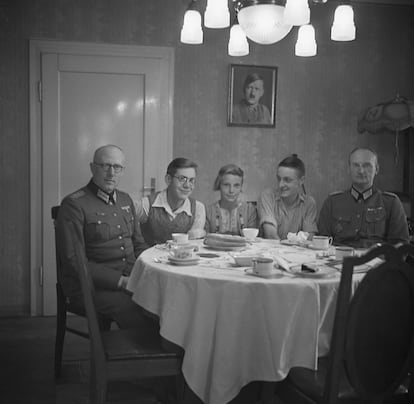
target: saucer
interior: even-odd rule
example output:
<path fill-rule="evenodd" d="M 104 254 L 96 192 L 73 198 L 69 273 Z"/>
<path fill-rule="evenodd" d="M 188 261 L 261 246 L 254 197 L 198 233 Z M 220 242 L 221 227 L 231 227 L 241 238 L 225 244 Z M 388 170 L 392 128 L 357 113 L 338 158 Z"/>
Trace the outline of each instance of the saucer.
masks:
<path fill-rule="evenodd" d="M 168 261 L 173 264 L 175 265 L 188 266 L 197 264 L 199 262 L 200 258 L 196 257 L 196 258 L 185 259 L 181 259 L 172 257 L 168 257 Z"/>
<path fill-rule="evenodd" d="M 279 270 L 274 269 L 271 274 L 259 274 L 255 272 L 253 272 L 253 268 L 249 268 L 245 270 L 245 272 L 247 275 L 254 276 L 262 278 L 271 279 L 276 279 L 282 277 L 283 277 L 283 273 Z"/>
<path fill-rule="evenodd" d="M 328 251 L 331 246 L 330 246 L 327 248 L 323 248 L 317 247 L 311 244 L 307 245 L 308 248 L 314 250 L 324 251 Z"/>

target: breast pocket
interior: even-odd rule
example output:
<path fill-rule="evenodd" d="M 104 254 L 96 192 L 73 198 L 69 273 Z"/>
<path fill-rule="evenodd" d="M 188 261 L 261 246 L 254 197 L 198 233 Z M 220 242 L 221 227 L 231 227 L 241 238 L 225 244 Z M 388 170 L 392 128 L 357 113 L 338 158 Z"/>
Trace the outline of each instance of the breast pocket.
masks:
<path fill-rule="evenodd" d="M 109 218 L 105 213 L 101 213 L 97 212 L 97 213 L 90 214 L 86 216 L 85 235 L 86 241 L 91 241 L 89 242 L 104 240 L 108 240 L 110 236 L 110 229 Z"/>
<path fill-rule="evenodd" d="M 334 216 L 334 220 L 333 229 L 334 235 L 343 235 L 348 233 L 353 230 L 351 230 L 351 218 L 346 216 Z"/>
<path fill-rule="evenodd" d="M 367 226 L 368 234 L 370 235 L 383 237 L 385 233 L 386 215 L 385 208 L 381 206 L 379 207 L 367 207 L 366 214 L 365 218 Z"/>
<path fill-rule="evenodd" d="M 123 218 L 126 224 L 129 234 L 132 235 L 134 231 L 135 222 L 134 215 L 129 211 L 125 211 L 123 214 Z"/>

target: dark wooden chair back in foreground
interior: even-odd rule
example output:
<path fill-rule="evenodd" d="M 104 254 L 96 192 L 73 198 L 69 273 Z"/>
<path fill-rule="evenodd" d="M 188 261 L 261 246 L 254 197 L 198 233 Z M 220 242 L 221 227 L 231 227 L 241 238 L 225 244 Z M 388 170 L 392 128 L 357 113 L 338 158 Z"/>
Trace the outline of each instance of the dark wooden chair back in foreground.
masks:
<path fill-rule="evenodd" d="M 148 328 L 144 329 L 115 329 L 107 331 L 102 331 L 99 326 L 94 301 L 94 287 L 86 263 L 86 259 L 82 246 L 78 240 L 74 240 L 75 251 L 84 300 L 90 338 L 91 361 L 90 366 L 90 404 L 101 404 L 106 402 L 108 381 L 120 381 L 141 379 L 149 377 L 176 376 L 179 399 L 183 393 L 183 381 L 181 371 L 182 359 L 179 354 L 167 352 L 162 348 L 160 335 L 157 329 Z"/>
<path fill-rule="evenodd" d="M 285 404 L 291 404 L 378 403 L 413 403 L 412 391 L 409 399 L 408 385 L 409 373 L 413 380 L 414 342 L 414 269 L 404 261 L 407 254 L 414 255 L 414 246 L 406 244 L 398 248 L 388 245 L 377 247 L 361 257 L 348 257 L 344 259 L 337 301 L 335 317 L 329 355 L 318 360 L 318 367 L 316 371 L 299 367 L 291 369 L 287 378 L 278 385 L 277 394 Z M 384 261 L 378 266 L 370 270 L 361 281 L 353 294 L 352 278 L 355 267 L 366 263 L 376 257 L 381 257 Z"/>
<path fill-rule="evenodd" d="M 57 218 L 59 210 L 59 206 L 53 206 L 51 210 L 51 214 L 55 230 L 55 241 L 56 263 L 57 282 L 56 283 L 57 305 L 57 312 L 56 316 L 57 322 L 55 344 L 55 361 L 54 366 L 55 378 L 59 378 L 61 374 L 63 348 L 66 331 L 88 339 L 89 335 L 85 323 L 85 331 L 69 326 L 67 320 L 67 313 L 75 314 L 82 317 L 86 317 L 85 311 L 83 307 L 79 307 L 71 303 L 69 299 L 64 294 L 60 280 L 61 272 L 59 249 L 56 230 Z M 111 319 L 100 315 L 99 320 L 100 327 L 104 329 L 110 329 L 111 325 Z"/>

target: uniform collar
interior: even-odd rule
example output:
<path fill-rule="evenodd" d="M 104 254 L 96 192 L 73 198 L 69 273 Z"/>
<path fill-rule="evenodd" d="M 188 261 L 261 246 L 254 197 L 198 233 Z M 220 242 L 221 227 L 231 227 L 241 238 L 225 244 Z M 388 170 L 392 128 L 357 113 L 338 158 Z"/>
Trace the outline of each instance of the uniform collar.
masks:
<path fill-rule="evenodd" d="M 104 191 L 98 186 L 94 183 L 92 179 L 91 179 L 87 186 L 92 193 L 98 198 L 105 202 L 107 204 L 115 204 L 116 202 L 116 191 L 111 192 L 113 193 L 108 193 Z"/>
<path fill-rule="evenodd" d="M 365 201 L 373 195 L 373 187 L 371 187 L 363 192 L 362 193 L 358 191 L 352 186 L 350 191 L 352 196 L 356 201 L 360 200 L 360 199 Z"/>
<path fill-rule="evenodd" d="M 186 198 L 182 206 L 181 206 L 173 212 L 167 200 L 167 190 L 162 190 L 157 196 L 152 205 L 153 207 L 157 207 L 165 209 L 166 212 L 173 217 L 184 211 L 188 216 L 192 216 L 191 208 L 191 204 L 189 198 Z"/>

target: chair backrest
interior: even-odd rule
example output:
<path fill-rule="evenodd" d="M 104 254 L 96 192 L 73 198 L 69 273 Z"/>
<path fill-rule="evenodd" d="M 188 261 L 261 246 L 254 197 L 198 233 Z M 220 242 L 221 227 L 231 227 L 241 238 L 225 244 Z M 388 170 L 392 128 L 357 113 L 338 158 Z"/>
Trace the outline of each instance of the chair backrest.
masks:
<path fill-rule="evenodd" d="M 328 369 L 329 379 L 324 390 L 324 402 L 331 403 L 336 401 L 339 385 L 340 375 L 344 364 L 349 381 L 358 394 L 364 399 L 382 400 L 391 396 L 408 375 L 414 359 L 414 269 L 404 262 L 407 253 L 414 254 L 414 246 L 405 245 L 399 248 L 387 245 L 375 248 L 362 257 L 346 257 L 344 260 L 338 296 Z M 364 264 L 376 257 L 383 257 L 383 262 L 377 267 L 372 269 L 365 275 L 352 297 L 352 277 L 355 266 Z"/>
<path fill-rule="evenodd" d="M 85 310 L 88 321 L 88 327 L 91 346 L 91 355 L 92 361 L 91 366 L 93 366 L 101 372 L 106 372 L 106 363 L 104 346 L 100 330 L 98 318 L 94 302 L 94 288 L 92 279 L 86 264 L 87 261 L 80 237 L 77 233 L 74 225 L 72 235 L 67 232 L 67 235 L 72 238 L 77 266 L 78 270 L 78 274 L 81 286 Z"/>
<path fill-rule="evenodd" d="M 56 260 L 57 281 L 60 282 L 60 279 L 59 279 L 61 271 L 60 268 L 60 258 L 58 246 L 57 233 L 56 229 L 57 227 L 57 219 L 60 206 L 53 206 L 51 209 L 51 216 L 53 221 L 54 227 L 55 250 Z"/>

